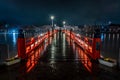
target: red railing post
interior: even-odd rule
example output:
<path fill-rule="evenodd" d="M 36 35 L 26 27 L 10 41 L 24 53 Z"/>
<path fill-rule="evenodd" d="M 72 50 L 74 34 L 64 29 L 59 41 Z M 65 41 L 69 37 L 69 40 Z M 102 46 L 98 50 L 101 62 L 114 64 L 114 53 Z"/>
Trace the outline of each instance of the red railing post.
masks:
<path fill-rule="evenodd" d="M 18 35 L 17 45 L 18 53 L 18 57 L 22 59 L 25 59 L 26 55 L 26 53 L 25 40 L 24 31 L 21 29 L 20 28 Z"/>
<path fill-rule="evenodd" d="M 101 57 L 100 56 L 101 43 L 100 33 L 99 29 L 96 29 L 94 34 L 93 41 L 92 51 L 93 49 L 92 53 L 92 56 L 94 60 L 95 60 Z"/>
<path fill-rule="evenodd" d="M 92 50 L 92 55 L 93 59 L 97 59 L 100 58 L 100 52 L 101 40 L 100 38 L 93 38 L 93 44 L 92 48 L 93 52 Z"/>

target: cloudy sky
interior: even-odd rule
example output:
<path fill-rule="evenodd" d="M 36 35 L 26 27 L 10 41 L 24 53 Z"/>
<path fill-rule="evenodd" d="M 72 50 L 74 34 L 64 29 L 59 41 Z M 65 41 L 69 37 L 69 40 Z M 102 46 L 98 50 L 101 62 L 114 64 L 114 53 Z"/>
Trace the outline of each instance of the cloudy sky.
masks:
<path fill-rule="evenodd" d="M 0 21 L 6 21 L 7 23 L 14 24 L 38 24 L 40 25 L 49 24 L 51 23 L 50 16 L 53 15 L 55 16 L 55 20 L 54 20 L 57 24 L 61 24 L 64 19 L 68 24 L 73 24 L 77 25 L 84 24 L 104 23 L 106 23 L 110 21 L 114 23 L 120 23 L 120 0 L 0 0 Z"/>

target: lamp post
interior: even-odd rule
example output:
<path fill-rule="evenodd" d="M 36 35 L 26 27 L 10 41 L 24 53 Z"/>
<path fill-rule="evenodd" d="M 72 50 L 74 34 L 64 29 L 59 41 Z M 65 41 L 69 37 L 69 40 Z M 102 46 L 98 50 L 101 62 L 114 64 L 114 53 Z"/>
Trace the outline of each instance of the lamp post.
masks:
<path fill-rule="evenodd" d="M 63 23 L 63 27 L 65 27 L 66 22 L 64 20 Z"/>
<path fill-rule="evenodd" d="M 53 24 L 54 16 L 49 17 L 51 18 L 52 22 L 52 28 L 54 25 Z"/>

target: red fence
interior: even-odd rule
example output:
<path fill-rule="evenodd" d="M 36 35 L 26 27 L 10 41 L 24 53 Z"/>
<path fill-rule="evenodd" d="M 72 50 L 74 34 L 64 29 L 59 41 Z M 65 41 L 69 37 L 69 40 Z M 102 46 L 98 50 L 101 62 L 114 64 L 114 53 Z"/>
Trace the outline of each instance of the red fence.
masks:
<path fill-rule="evenodd" d="M 57 32 L 57 30 L 49 31 L 49 30 L 43 34 L 40 36 L 40 35 L 36 37 L 26 38 L 28 39 L 25 38 L 23 32 L 22 32 L 18 35 L 20 35 L 18 38 L 17 44 L 18 48 L 18 57 L 22 59 L 26 59 L 29 55 L 30 52 L 36 48 L 42 43 L 46 40 L 48 40 L 49 37 L 53 35 Z M 22 36 L 21 37 L 21 35 L 22 35 Z"/>
<path fill-rule="evenodd" d="M 99 38 L 91 38 L 84 36 L 83 36 L 79 34 L 77 34 L 70 30 L 63 30 L 63 32 L 73 40 L 74 40 L 75 44 L 76 43 L 85 50 L 87 51 L 89 56 L 94 60 L 98 59 L 99 57 L 100 59 L 100 53 L 101 39 Z"/>

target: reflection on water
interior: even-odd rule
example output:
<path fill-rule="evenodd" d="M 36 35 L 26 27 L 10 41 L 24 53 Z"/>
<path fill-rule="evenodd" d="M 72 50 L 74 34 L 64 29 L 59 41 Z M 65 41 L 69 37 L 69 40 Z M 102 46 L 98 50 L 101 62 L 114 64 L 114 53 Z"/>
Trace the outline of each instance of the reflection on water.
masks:
<path fill-rule="evenodd" d="M 110 34 L 104 33 L 101 34 L 102 47 L 101 51 L 101 55 L 105 57 L 110 57 L 111 58 L 118 59 L 119 52 L 120 44 L 119 46 L 120 42 L 120 34 L 118 33 L 114 34 L 110 33 L 112 34 L 108 33 Z"/>
<path fill-rule="evenodd" d="M 13 44 L 16 45 L 16 33 L 13 33 L 12 37 L 13 35 Z"/>
<path fill-rule="evenodd" d="M 104 41 L 105 37 L 105 36 L 102 32 L 101 34 L 101 41 Z"/>
<path fill-rule="evenodd" d="M 7 57 L 12 57 L 16 55 L 17 55 L 17 43 L 16 45 L 17 41 L 18 34 L 14 32 L 15 33 L 8 33 L 4 32 L 6 33 L 0 33 L 0 44 L 7 44 L 8 46 L 9 53 L 6 53 L 10 55 Z M 4 54 L 4 51 L 3 52 Z M 6 55 L 6 54 L 5 53 L 5 55 Z"/>

